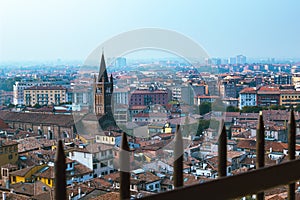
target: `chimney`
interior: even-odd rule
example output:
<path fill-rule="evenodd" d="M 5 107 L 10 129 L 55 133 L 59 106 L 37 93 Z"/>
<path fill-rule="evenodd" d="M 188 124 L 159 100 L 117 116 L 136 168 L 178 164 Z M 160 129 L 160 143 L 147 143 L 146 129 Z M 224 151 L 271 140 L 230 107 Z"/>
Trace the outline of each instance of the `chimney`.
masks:
<path fill-rule="evenodd" d="M 81 187 L 79 187 L 78 190 L 78 198 L 81 198 Z"/>
<path fill-rule="evenodd" d="M 10 189 L 10 180 L 6 180 L 5 184 L 6 188 L 6 189 Z"/>
<path fill-rule="evenodd" d="M 2 200 L 6 200 L 6 192 L 3 192 L 2 195 Z"/>

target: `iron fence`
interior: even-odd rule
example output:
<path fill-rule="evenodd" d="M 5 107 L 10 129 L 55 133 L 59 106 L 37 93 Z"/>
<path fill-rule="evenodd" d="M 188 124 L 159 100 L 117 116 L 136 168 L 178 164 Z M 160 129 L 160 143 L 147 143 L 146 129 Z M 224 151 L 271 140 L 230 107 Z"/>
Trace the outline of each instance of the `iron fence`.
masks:
<path fill-rule="evenodd" d="M 256 169 L 251 171 L 231 176 L 226 176 L 227 158 L 227 136 L 224 122 L 222 122 L 218 141 L 218 178 L 210 181 L 188 186 L 183 186 L 183 143 L 179 125 L 176 128 L 175 138 L 174 161 L 173 184 L 176 189 L 143 197 L 140 200 L 183 199 L 190 196 L 202 199 L 227 199 L 240 198 L 249 195 L 256 194 L 256 199 L 260 200 L 264 198 L 264 191 L 276 187 L 284 185 L 288 185 L 288 200 L 295 200 L 295 182 L 300 179 L 300 159 L 295 160 L 296 146 L 296 124 L 293 110 L 291 111 L 288 126 L 288 155 L 289 161 L 284 163 L 266 167 L 264 162 L 265 156 L 265 140 L 263 116 L 260 114 L 256 132 Z M 120 200 L 126 199 L 130 199 L 130 164 L 128 151 L 129 149 L 126 134 L 123 132 L 120 156 Z M 55 172 L 56 184 L 55 189 L 56 199 L 61 200 L 67 199 L 66 198 L 65 160 L 62 142 L 59 140 L 55 165 Z"/>

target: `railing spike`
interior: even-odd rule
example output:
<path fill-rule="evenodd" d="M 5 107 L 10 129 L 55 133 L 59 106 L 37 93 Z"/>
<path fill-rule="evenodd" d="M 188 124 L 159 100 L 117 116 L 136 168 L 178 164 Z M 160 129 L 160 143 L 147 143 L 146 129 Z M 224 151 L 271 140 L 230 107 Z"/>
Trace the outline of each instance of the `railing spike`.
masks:
<path fill-rule="evenodd" d="M 66 192 L 66 162 L 63 145 L 62 140 L 59 140 L 57 145 L 57 149 L 55 163 L 55 199 L 58 200 L 66 200 L 67 197 Z"/>
<path fill-rule="evenodd" d="M 224 122 L 224 120 L 222 120 L 220 128 L 220 134 L 218 142 L 218 177 L 222 177 L 227 175 L 227 141 L 226 128 Z"/>
<path fill-rule="evenodd" d="M 295 119 L 294 112 L 295 111 L 291 110 L 290 115 L 290 117 L 288 125 L 288 154 L 289 160 L 293 160 L 295 159 L 295 155 L 296 149 L 295 150 L 296 140 L 296 124 Z M 288 199 L 291 200 L 295 200 L 295 183 L 290 183 L 288 189 Z"/>
<path fill-rule="evenodd" d="M 265 132 L 263 119 L 262 112 L 260 112 L 259 119 L 257 127 L 256 136 L 256 169 L 264 167 L 265 145 Z M 263 200 L 264 198 L 264 193 L 263 192 L 256 194 L 256 199 L 259 200 Z"/>
<path fill-rule="evenodd" d="M 130 197 L 130 164 L 129 147 L 127 139 L 127 134 L 124 132 L 123 131 L 121 143 L 120 158 L 120 200 L 127 199 L 131 198 Z"/>
<path fill-rule="evenodd" d="M 180 125 L 178 124 L 176 127 L 175 139 L 174 156 L 174 186 L 175 188 L 184 186 L 183 185 L 183 144 L 182 137 L 180 129 Z"/>

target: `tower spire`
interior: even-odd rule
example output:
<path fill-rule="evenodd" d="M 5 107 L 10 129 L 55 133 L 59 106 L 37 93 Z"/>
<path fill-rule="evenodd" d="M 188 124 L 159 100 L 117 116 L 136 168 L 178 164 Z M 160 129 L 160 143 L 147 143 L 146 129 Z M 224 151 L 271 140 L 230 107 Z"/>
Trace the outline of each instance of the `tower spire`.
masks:
<path fill-rule="evenodd" d="M 98 82 L 102 82 L 102 78 L 104 77 L 104 82 L 108 82 L 108 78 L 106 66 L 105 62 L 104 53 L 102 49 L 102 54 L 100 64 L 100 68 L 98 78 Z"/>

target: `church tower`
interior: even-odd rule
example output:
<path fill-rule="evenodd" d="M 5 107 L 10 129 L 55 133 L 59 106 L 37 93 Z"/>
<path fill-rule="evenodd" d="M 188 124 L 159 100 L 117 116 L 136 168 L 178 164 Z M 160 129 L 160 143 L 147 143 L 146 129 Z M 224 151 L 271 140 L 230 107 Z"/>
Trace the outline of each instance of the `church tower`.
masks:
<path fill-rule="evenodd" d="M 100 64 L 100 68 L 99 72 L 98 77 L 94 76 L 94 111 L 97 116 L 99 116 L 107 114 L 112 114 L 112 105 L 111 99 L 112 101 L 113 85 L 113 79 L 112 74 L 109 79 L 108 76 L 105 61 L 104 54 L 102 53 Z"/>

